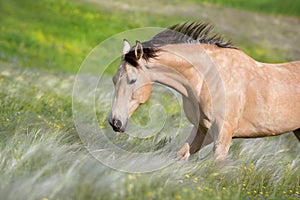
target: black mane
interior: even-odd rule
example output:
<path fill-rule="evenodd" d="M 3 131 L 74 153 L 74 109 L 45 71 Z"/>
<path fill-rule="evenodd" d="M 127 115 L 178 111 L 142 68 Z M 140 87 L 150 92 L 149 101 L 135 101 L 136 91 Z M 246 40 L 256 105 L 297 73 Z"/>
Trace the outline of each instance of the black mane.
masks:
<path fill-rule="evenodd" d="M 143 57 L 146 60 L 156 57 L 156 53 L 159 51 L 159 47 L 170 44 L 179 44 L 183 43 L 200 44 L 198 43 L 214 45 L 223 48 L 232 48 L 236 49 L 236 48 L 229 39 L 227 41 L 219 34 L 213 33 L 214 26 L 210 24 L 206 23 L 198 22 L 188 22 L 181 24 L 177 24 L 168 28 L 154 36 L 151 40 L 142 43 L 144 52 Z M 135 58 L 134 50 L 135 46 L 133 46 L 129 52 L 125 56 L 125 60 L 132 65 L 137 66 L 138 64 Z"/>

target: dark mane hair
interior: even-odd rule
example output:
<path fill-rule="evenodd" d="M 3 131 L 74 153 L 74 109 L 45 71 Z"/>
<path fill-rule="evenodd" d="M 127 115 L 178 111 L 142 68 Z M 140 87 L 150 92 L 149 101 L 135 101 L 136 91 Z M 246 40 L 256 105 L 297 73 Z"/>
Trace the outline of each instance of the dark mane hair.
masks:
<path fill-rule="evenodd" d="M 151 58 L 154 58 L 158 55 L 156 54 L 159 50 L 159 47 L 170 44 L 179 44 L 183 43 L 200 44 L 198 43 L 214 45 L 223 48 L 232 48 L 236 49 L 236 47 L 232 44 L 231 40 L 225 41 L 223 37 L 219 34 L 213 33 L 214 26 L 210 24 L 206 23 L 198 22 L 186 22 L 186 23 L 174 25 L 161 32 L 156 35 L 150 40 L 142 43 L 143 47 L 143 57 L 146 61 Z M 135 46 L 133 46 L 129 52 L 125 56 L 125 60 L 132 65 L 137 66 L 138 64 L 135 58 L 135 54 L 134 52 Z"/>

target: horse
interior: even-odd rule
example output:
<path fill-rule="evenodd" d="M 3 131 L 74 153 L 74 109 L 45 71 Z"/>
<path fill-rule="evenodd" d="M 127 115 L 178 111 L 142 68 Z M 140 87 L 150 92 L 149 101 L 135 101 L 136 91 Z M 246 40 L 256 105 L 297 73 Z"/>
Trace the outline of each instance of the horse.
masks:
<path fill-rule="evenodd" d="M 144 42 L 136 41 L 134 47 L 124 38 L 121 63 L 113 77 L 113 81 L 115 89 L 114 98 L 108 120 L 114 131 L 119 132 L 124 132 L 126 128 L 128 119 L 138 107 L 149 99 L 152 88 L 152 83 L 156 82 L 174 89 L 182 95 L 184 113 L 193 126 L 192 131 L 177 154 L 179 158 L 185 160 L 205 146 L 213 142 L 214 158 L 218 161 L 225 161 L 233 138 L 253 138 L 278 135 L 292 131 L 300 142 L 300 61 L 275 64 L 263 63 L 255 60 L 238 48 L 229 40 L 225 40 L 223 36 L 214 32 L 214 26 L 208 23 L 198 22 L 186 22 L 172 26 L 158 33 L 151 40 Z"/>

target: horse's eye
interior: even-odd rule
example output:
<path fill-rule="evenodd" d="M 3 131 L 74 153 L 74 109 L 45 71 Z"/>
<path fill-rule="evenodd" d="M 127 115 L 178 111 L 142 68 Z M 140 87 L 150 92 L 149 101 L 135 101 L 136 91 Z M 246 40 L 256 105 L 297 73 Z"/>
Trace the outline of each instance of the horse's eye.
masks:
<path fill-rule="evenodd" d="M 134 84 L 136 81 L 136 79 L 131 79 L 129 82 L 129 84 Z"/>

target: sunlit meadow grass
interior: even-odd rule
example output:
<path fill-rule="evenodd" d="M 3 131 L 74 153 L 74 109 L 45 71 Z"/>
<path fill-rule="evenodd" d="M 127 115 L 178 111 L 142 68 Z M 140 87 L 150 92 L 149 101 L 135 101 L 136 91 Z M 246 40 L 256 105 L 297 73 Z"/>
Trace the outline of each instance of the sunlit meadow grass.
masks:
<path fill-rule="evenodd" d="M 1 94 L 1 108 L 0 161 L 1 177 L 0 196 L 5 199 L 134 199 L 299 199 L 300 159 L 298 153 L 299 143 L 292 134 L 271 138 L 244 140 L 234 140 L 227 163 L 221 167 L 214 164 L 211 145 L 201 153 L 192 157 L 189 162 L 176 162 L 170 166 L 159 171 L 143 174 L 131 174 L 118 171 L 105 166 L 91 156 L 82 144 L 74 128 L 71 110 L 71 93 L 74 76 L 39 70 L 26 70 L 14 67 L 9 68 L 1 66 L 0 80 Z M 161 141 L 163 145 L 165 136 L 172 140 L 175 136 L 161 135 L 159 140 L 146 141 L 120 136 L 118 140 L 128 144 L 128 150 L 141 151 L 151 149 Z M 108 109 L 100 106 L 99 113 Z M 208 153 L 207 158 L 201 158 Z M 153 98 L 160 98 L 154 94 Z M 165 101 L 161 97 L 158 101 Z M 110 82 L 110 77 L 105 80 Z M 124 160 L 124 164 L 130 161 Z M 135 116 L 137 121 L 139 116 Z M 103 123 L 99 121 L 99 126 Z M 106 126 L 102 128 L 110 128 Z"/>

